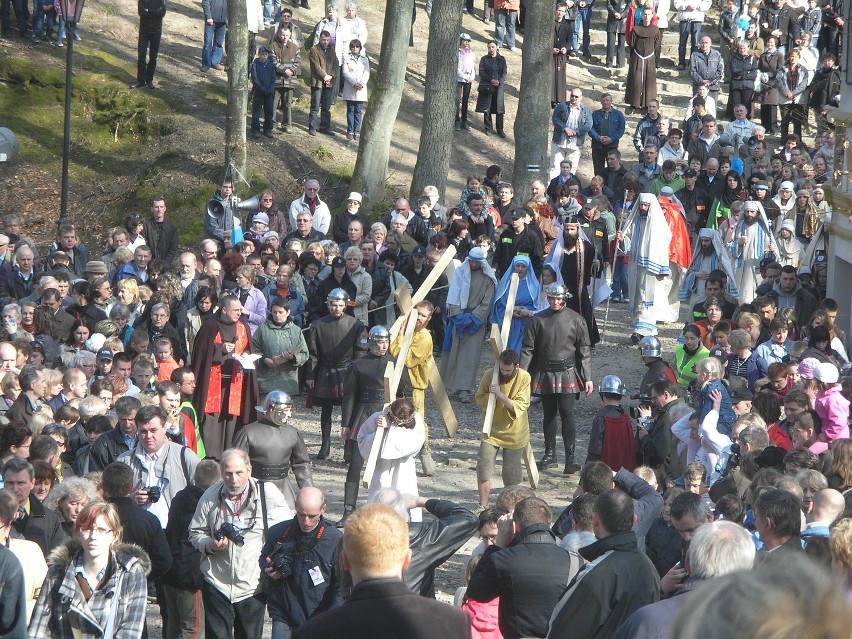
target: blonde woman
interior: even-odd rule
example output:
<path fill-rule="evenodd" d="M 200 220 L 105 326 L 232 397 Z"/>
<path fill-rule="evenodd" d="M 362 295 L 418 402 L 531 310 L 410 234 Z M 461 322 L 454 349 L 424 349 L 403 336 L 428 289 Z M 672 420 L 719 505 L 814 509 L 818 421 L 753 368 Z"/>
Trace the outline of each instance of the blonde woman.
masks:
<path fill-rule="evenodd" d="M 49 558 L 50 566 L 33 613 L 28 632 L 30 639 L 99 639 L 104 636 L 119 639 L 135 639 L 141 636 L 144 626 L 147 601 L 146 575 L 150 569 L 150 562 L 146 554 L 137 546 L 121 543 L 122 527 L 115 505 L 95 501 L 84 508 L 75 522 L 73 538 L 52 552 Z"/>

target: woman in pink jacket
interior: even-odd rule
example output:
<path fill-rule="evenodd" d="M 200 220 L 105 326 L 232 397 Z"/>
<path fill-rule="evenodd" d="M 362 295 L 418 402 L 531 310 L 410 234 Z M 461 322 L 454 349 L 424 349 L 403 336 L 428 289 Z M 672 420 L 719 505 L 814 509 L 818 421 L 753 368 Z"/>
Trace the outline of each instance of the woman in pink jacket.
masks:
<path fill-rule="evenodd" d="M 850 434 L 848 422 L 849 417 L 850 403 L 842 394 L 842 387 L 839 383 L 839 373 L 836 365 L 826 362 L 822 362 L 814 368 L 814 378 L 818 384 L 818 389 L 815 402 L 815 411 L 822 421 L 822 431 L 818 440 L 830 443 L 838 439 L 848 439 Z"/>

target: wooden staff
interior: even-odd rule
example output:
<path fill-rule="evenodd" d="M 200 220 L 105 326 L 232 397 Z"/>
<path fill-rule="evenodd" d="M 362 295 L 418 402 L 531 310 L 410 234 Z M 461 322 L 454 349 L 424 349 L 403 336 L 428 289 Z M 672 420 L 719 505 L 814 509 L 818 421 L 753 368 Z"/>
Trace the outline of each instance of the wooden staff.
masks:
<path fill-rule="evenodd" d="M 412 308 L 425 299 L 432 288 L 446 268 L 451 262 L 456 253 L 456 246 L 450 245 L 444 252 L 441 258 L 421 285 L 410 299 L 410 303 Z M 394 323 L 390 330 L 390 341 L 393 342 L 400 331 L 404 315 L 408 313 L 410 309 L 406 309 L 401 306 L 402 314 Z M 397 296 L 398 302 L 401 302 L 401 296 Z"/>
<path fill-rule="evenodd" d="M 517 273 L 512 273 L 510 280 L 508 291 L 508 296 L 504 312 L 499 336 L 500 338 L 499 346 L 502 348 L 507 344 L 511 328 L 512 317 L 519 283 L 519 278 Z M 494 412 L 496 408 L 496 397 L 493 393 L 489 393 L 488 401 L 482 431 L 486 436 L 490 436 L 493 422 Z M 499 359 L 496 357 L 495 366 L 492 375 L 492 384 L 498 383 L 499 379 Z"/>

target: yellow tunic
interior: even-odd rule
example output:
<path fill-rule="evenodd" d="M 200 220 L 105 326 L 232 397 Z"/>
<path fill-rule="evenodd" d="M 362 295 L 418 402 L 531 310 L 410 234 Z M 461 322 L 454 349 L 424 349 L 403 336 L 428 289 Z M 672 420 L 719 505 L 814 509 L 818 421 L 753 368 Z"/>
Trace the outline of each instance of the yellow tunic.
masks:
<path fill-rule="evenodd" d="M 433 349 L 433 343 L 431 335 L 427 329 L 414 332 L 410 348 L 407 355 L 405 363 L 413 389 L 423 391 L 429 386 L 429 363 L 432 357 Z M 391 345 L 389 350 L 392 356 L 398 357 L 404 336 L 401 330 L 397 337 Z"/>
<path fill-rule="evenodd" d="M 531 379 L 529 373 L 522 369 L 518 369 L 516 374 L 508 383 L 500 385 L 500 390 L 514 402 L 514 418 L 499 399 L 496 404 L 490 437 L 484 435 L 481 440 L 493 446 L 510 450 L 515 450 L 524 448 L 528 445 L 530 438 L 528 411 L 530 404 L 530 387 Z M 493 373 L 493 369 L 485 373 L 474 398 L 484 410 L 488 405 L 489 389 Z"/>

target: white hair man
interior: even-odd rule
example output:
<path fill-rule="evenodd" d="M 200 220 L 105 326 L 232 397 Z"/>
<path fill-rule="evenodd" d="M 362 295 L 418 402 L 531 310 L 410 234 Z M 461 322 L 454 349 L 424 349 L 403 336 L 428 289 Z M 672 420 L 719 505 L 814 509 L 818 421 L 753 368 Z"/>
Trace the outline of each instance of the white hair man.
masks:
<path fill-rule="evenodd" d="M 694 599 L 693 591 L 704 582 L 740 570 L 750 570 L 754 563 L 756 550 L 750 535 L 743 527 L 727 521 L 717 521 L 699 527 L 693 535 L 686 556 L 685 567 L 688 577 L 679 590 L 667 599 L 641 608 L 632 614 L 617 631 L 614 639 L 625 639 L 629 637 L 661 637 L 668 636 L 679 611 L 688 607 Z"/>

